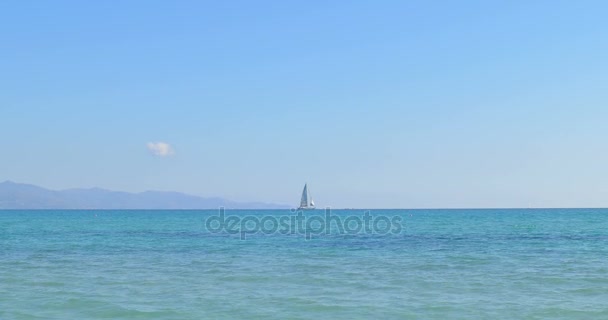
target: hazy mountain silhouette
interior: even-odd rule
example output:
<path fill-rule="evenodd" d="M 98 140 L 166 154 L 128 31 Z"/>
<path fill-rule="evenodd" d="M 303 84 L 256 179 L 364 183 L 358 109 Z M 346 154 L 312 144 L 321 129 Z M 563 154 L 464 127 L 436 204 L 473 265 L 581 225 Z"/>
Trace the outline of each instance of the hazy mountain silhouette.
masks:
<path fill-rule="evenodd" d="M 120 192 L 97 188 L 81 189 L 71 189 L 58 191 L 46 189 L 38 186 L 7 181 L 0 183 L 0 209 L 216 209 L 220 207 L 239 209 L 272 209 L 289 208 L 289 206 L 275 204 L 255 202 L 237 202 L 215 197 L 208 198 L 195 196 L 177 192 L 148 191 L 137 193 Z"/>

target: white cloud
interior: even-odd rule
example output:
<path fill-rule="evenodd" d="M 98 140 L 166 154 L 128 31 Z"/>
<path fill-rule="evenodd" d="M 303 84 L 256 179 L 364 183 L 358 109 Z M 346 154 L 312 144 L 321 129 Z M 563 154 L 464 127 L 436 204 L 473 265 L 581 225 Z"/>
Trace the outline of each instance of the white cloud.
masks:
<path fill-rule="evenodd" d="M 174 154 L 174 151 L 172 147 L 168 143 L 162 142 L 150 142 L 146 144 L 148 149 L 153 155 L 157 156 L 162 157 L 170 156 Z"/>

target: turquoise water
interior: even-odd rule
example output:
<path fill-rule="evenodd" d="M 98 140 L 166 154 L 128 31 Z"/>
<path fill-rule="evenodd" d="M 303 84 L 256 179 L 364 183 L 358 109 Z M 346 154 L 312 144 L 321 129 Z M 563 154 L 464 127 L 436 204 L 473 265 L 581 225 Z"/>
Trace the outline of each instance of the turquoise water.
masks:
<path fill-rule="evenodd" d="M 608 319 L 608 209 L 540 209 L 536 210 L 371 210 L 372 215 L 401 215 L 404 229 L 398 235 L 321 235 L 306 241 L 302 235 L 257 234 L 240 241 L 239 236 L 207 233 L 203 220 L 217 211 L 0 211 L 0 319 L 370 319 Z M 232 215 L 289 215 L 289 211 L 227 211 Z M 333 211 L 340 216 L 361 215 L 363 210 Z"/>

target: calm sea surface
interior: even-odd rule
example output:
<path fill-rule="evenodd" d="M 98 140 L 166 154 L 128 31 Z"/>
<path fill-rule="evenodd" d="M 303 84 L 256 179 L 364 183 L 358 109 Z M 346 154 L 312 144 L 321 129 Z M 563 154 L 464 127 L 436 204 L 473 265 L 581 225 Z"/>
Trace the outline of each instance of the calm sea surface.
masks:
<path fill-rule="evenodd" d="M 378 319 L 608 319 L 608 209 L 540 209 L 536 210 L 372 210 L 371 215 L 402 216 L 403 229 L 400 234 L 319 235 L 307 241 L 303 235 L 257 234 L 240 241 L 238 235 L 209 233 L 205 228 L 205 218 L 219 213 L 211 211 L 0 211 L 0 319 Z M 226 211 L 227 215 L 245 216 L 290 215 L 290 211 Z M 362 216 L 364 210 L 333 210 L 338 216 Z"/>

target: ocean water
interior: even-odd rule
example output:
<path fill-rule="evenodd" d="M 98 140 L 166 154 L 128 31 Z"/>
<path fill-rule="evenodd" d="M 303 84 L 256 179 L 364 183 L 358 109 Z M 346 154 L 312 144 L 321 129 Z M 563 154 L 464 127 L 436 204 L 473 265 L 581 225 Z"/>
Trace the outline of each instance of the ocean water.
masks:
<path fill-rule="evenodd" d="M 608 209 L 525 209 L 519 210 L 371 210 L 372 215 L 401 216 L 403 228 L 399 234 L 320 234 L 308 240 L 301 234 L 252 234 L 242 241 L 238 235 L 208 232 L 204 220 L 218 211 L 0 211 L 0 319 L 406 319 L 608 319 Z M 226 211 L 237 217 L 291 215 L 289 211 Z M 363 210 L 333 210 L 340 217 L 362 216 Z"/>

